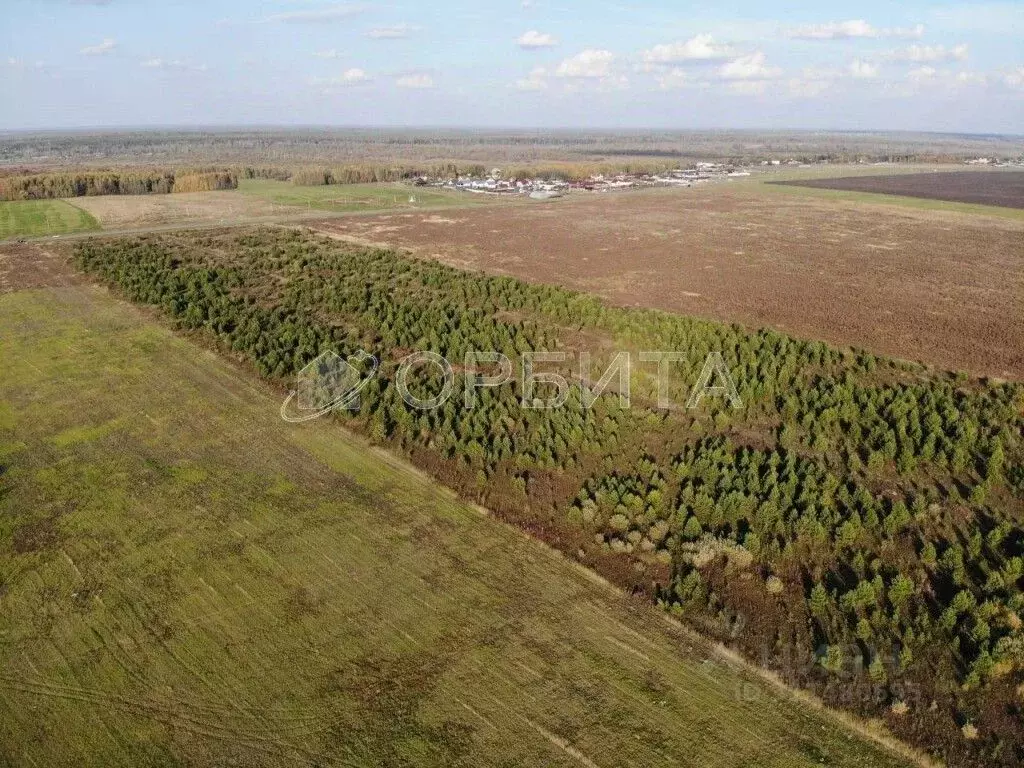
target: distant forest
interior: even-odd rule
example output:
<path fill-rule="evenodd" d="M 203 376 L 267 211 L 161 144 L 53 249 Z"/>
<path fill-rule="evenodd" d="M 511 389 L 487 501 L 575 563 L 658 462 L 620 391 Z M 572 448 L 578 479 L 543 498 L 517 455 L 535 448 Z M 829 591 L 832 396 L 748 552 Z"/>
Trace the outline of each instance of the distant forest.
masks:
<path fill-rule="evenodd" d="M 325 129 L 241 129 L 216 131 L 203 130 L 0 134 L 0 200 L 27 200 L 99 195 L 129 195 L 234 189 L 239 178 L 276 179 L 300 186 L 407 181 L 420 177 L 453 178 L 459 175 L 482 176 L 497 165 L 507 177 L 582 180 L 596 174 L 656 173 L 708 160 L 737 166 L 769 160 L 815 163 L 831 162 L 954 163 L 977 157 L 1024 158 L 1024 137 L 972 136 L 947 134 L 767 132 L 618 132 L 384 131 Z"/>
<path fill-rule="evenodd" d="M 286 128 L 248 129 L 88 131 L 0 134 L 0 165 L 102 167 L 145 164 L 167 167 L 211 165 L 301 167 L 306 166 L 438 164 L 448 162 L 491 164 L 532 164 L 554 161 L 577 162 L 610 162 L 640 158 L 683 161 L 709 160 L 740 163 L 766 159 L 793 159 L 803 162 L 835 161 L 954 162 L 981 156 L 1024 157 L 1024 137 L 943 134 L 861 132 L 649 131 L 541 131 L 399 130 Z"/>
<path fill-rule="evenodd" d="M 0 201 L 53 199 L 89 196 L 164 194 L 175 192 L 192 192 L 233 189 L 238 187 L 238 175 L 228 171 L 191 172 L 179 173 L 160 171 L 104 171 L 100 172 L 81 172 L 11 175 L 0 177 Z"/>

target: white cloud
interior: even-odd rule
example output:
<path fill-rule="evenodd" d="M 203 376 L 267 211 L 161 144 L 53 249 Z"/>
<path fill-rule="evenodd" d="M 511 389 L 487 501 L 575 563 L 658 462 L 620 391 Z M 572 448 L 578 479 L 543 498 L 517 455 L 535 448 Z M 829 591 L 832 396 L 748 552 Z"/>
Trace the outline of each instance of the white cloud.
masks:
<path fill-rule="evenodd" d="M 921 38 L 924 33 L 924 24 L 919 24 L 909 28 L 877 28 L 863 20 L 848 20 L 839 22 L 832 22 L 821 24 L 804 25 L 788 31 L 786 36 L 797 39 L 818 40 L 828 40 L 862 38 Z"/>
<path fill-rule="evenodd" d="M 316 52 L 312 53 L 314 57 L 325 59 L 334 59 L 341 58 L 342 54 L 340 54 L 337 50 L 332 48 L 328 50 Z"/>
<path fill-rule="evenodd" d="M 747 55 L 739 57 L 723 65 L 718 72 L 719 76 L 724 80 L 751 81 L 772 79 L 781 75 L 781 70 L 776 67 L 771 67 L 766 64 L 766 58 L 764 52 L 758 51 Z"/>
<path fill-rule="evenodd" d="M 556 75 L 565 78 L 588 79 L 601 79 L 610 77 L 612 73 L 612 66 L 616 57 L 611 51 L 599 49 L 586 49 L 578 54 L 561 62 L 556 70 Z"/>
<path fill-rule="evenodd" d="M 725 45 L 716 43 L 710 35 L 702 34 L 681 42 L 655 45 L 652 49 L 642 51 L 642 58 L 644 62 L 650 64 L 665 65 L 696 61 L 708 61 L 725 59 L 734 53 L 730 47 Z"/>
<path fill-rule="evenodd" d="M 861 59 L 854 59 L 849 66 L 849 72 L 852 77 L 858 79 L 871 79 L 877 77 L 879 70 L 878 65 Z"/>
<path fill-rule="evenodd" d="M 272 14 L 262 20 L 268 23 L 327 23 L 347 19 L 365 11 L 365 6 L 343 3 L 336 3 L 329 6 L 315 10 L 293 11 Z"/>
<path fill-rule="evenodd" d="M 911 69 L 907 74 L 907 78 L 913 82 L 921 82 L 933 79 L 938 74 L 937 70 L 933 67 L 927 65 Z"/>
<path fill-rule="evenodd" d="M 117 43 L 112 38 L 106 38 L 100 44 L 83 47 L 80 51 L 81 54 L 88 55 L 104 55 L 112 52 L 117 47 Z"/>
<path fill-rule="evenodd" d="M 852 79 L 872 79 L 878 76 L 880 67 L 875 63 L 860 59 L 856 59 L 843 69 L 831 67 L 808 67 L 803 69 L 799 76 L 790 78 L 787 82 L 788 90 L 790 95 L 799 98 L 813 98 L 827 92 L 834 92 L 842 86 L 844 81 Z"/>
<path fill-rule="evenodd" d="M 542 67 L 535 67 L 526 78 L 521 78 L 515 81 L 514 87 L 521 91 L 540 91 L 548 89 L 547 73 L 546 69 Z"/>
<path fill-rule="evenodd" d="M 1024 88 L 1024 66 L 1018 66 L 1003 74 L 1003 81 L 1008 87 L 1015 88 Z"/>
<path fill-rule="evenodd" d="M 167 60 L 159 57 L 145 60 L 140 63 L 142 67 L 150 69 L 175 70 L 201 72 L 206 71 L 208 67 L 204 64 L 195 65 L 181 60 L 175 59 Z"/>
<path fill-rule="evenodd" d="M 957 85 L 965 85 L 984 86 L 988 85 L 989 78 L 983 73 L 965 71 L 961 71 L 955 75 L 955 81 Z M 1022 68 L 1022 76 L 1024 76 L 1024 68 Z M 1021 83 L 1024 84 L 1024 79 Z"/>
<path fill-rule="evenodd" d="M 977 88 L 985 88 L 999 77 L 996 73 L 989 74 L 966 70 L 957 72 L 949 69 L 940 69 L 927 64 L 913 68 L 906 73 L 906 80 L 903 86 L 905 93 L 914 93 L 915 88 L 926 87 L 931 87 L 937 90 L 950 91 L 966 87 Z"/>
<path fill-rule="evenodd" d="M 360 68 L 350 68 L 343 73 L 340 79 L 341 84 L 350 85 L 366 82 L 370 80 L 370 78 L 364 70 Z"/>
<path fill-rule="evenodd" d="M 311 81 L 314 85 L 318 85 L 328 87 L 348 87 L 370 82 L 372 78 L 362 68 L 350 68 L 340 75 L 326 78 L 315 78 Z"/>
<path fill-rule="evenodd" d="M 668 90 L 690 86 L 696 84 L 696 79 L 691 71 L 678 67 L 671 67 L 660 71 L 656 76 L 656 80 L 660 88 L 664 90 Z"/>
<path fill-rule="evenodd" d="M 535 49 L 555 47 L 559 42 L 553 35 L 545 33 L 541 33 L 535 30 L 529 30 L 522 35 L 516 40 L 516 44 L 520 47 L 526 49 Z"/>
<path fill-rule="evenodd" d="M 378 27 L 372 29 L 366 32 L 365 36 L 372 39 L 385 40 L 407 39 L 413 33 L 419 31 L 419 27 L 403 23 L 398 25 Z"/>
<path fill-rule="evenodd" d="M 432 89 L 435 85 L 432 75 L 425 73 L 411 73 L 400 77 L 395 82 L 397 87 L 409 89 Z"/>
<path fill-rule="evenodd" d="M 962 61 L 968 58 L 968 45 L 960 44 L 947 49 L 944 45 L 930 46 L 913 45 L 889 52 L 888 57 L 897 61 L 904 61 L 916 63 L 923 63 L 947 61 Z"/>

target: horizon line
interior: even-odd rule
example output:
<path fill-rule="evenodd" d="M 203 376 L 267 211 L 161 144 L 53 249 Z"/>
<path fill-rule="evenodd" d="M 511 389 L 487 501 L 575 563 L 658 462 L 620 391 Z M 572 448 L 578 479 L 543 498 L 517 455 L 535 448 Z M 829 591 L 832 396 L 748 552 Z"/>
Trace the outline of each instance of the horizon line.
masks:
<path fill-rule="evenodd" d="M 252 130 L 263 131 L 375 131 L 390 132 L 437 131 L 476 133 L 500 132 L 505 133 L 568 133 L 595 132 L 605 134 L 637 134 L 660 133 L 676 134 L 723 133 L 784 134 L 885 134 L 1024 139 L 1024 133 L 877 128 L 730 127 L 724 126 L 702 128 L 653 126 L 639 127 L 586 126 L 578 125 L 546 126 L 507 126 L 416 124 L 393 124 L 267 123 L 196 123 L 84 125 L 80 126 L 0 128 L 0 135 L 35 134 L 67 134 L 87 132 L 106 133 L 175 131 L 180 132 L 208 131 L 233 132 Z"/>

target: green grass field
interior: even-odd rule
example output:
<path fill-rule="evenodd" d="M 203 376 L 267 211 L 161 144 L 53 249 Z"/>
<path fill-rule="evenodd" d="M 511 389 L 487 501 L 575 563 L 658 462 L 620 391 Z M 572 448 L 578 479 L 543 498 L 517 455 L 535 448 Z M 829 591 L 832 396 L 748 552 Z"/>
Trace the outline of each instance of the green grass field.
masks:
<path fill-rule="evenodd" d="M 269 180 L 240 180 L 239 189 L 242 193 L 263 198 L 279 205 L 306 207 L 310 209 L 337 212 L 381 211 L 396 209 L 422 209 L 477 205 L 483 202 L 483 198 L 471 194 L 439 189 L 417 188 L 408 185 L 393 183 L 316 186 L 296 186 L 288 182 Z M 410 198 L 415 198 L 415 202 L 410 202 Z"/>
<path fill-rule="evenodd" d="M 211 353 L 203 352 L 98 288 L 79 286 L 0 294 L 0 567 L 0 765 L 76 765 L 617 766 L 893 766 L 905 764 L 822 713 L 733 665 L 654 611 L 626 599 L 530 538 L 469 508 L 395 459 L 368 448 L 329 422 L 287 426 L 278 416 L 279 397 Z"/>
<path fill-rule="evenodd" d="M 28 201 L 0 201 L 0 239 L 19 237 L 34 237 L 94 230 L 100 229 L 98 222 L 86 212 L 62 200 L 32 200 Z"/>

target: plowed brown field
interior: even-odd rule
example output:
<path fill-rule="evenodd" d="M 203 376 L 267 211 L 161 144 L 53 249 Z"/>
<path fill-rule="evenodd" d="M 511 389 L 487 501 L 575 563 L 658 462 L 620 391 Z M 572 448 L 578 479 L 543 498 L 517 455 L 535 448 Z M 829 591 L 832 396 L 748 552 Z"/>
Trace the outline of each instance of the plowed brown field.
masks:
<path fill-rule="evenodd" d="M 849 176 L 827 179 L 812 179 L 776 182 L 782 184 L 827 189 L 903 196 L 926 199 L 989 205 L 1024 209 L 1024 172 L 1014 171 L 1001 171 L 984 173 L 975 171 L 954 171 L 911 174 L 897 174 L 858 176 Z"/>
<path fill-rule="evenodd" d="M 454 265 L 567 286 L 598 294 L 617 304 L 646 306 L 688 314 L 780 329 L 802 337 L 821 339 L 955 370 L 1018 379 L 1024 378 L 1024 220 L 778 194 L 760 184 L 738 183 L 706 188 L 582 196 L 530 206 L 450 211 L 443 217 L 411 213 L 329 220 L 316 228 L 339 236 L 404 247 Z"/>

